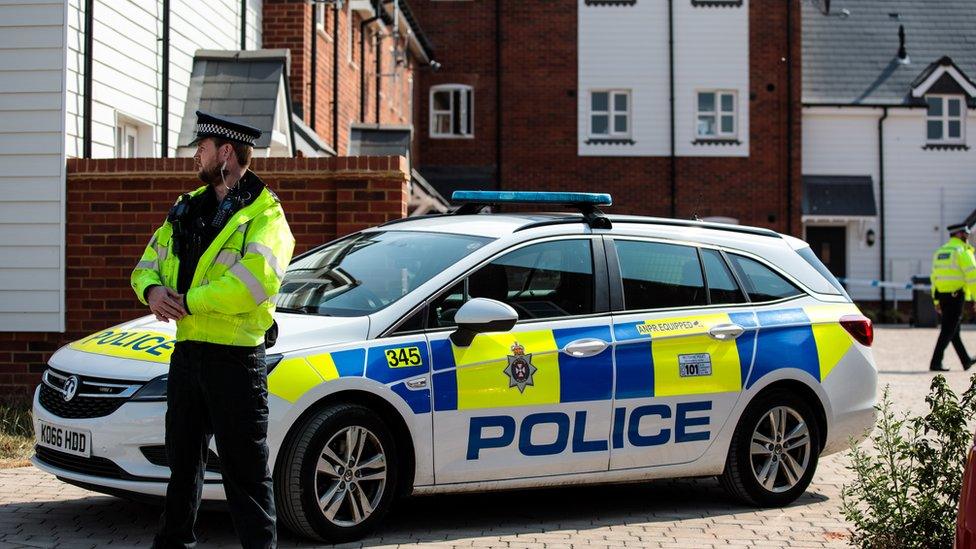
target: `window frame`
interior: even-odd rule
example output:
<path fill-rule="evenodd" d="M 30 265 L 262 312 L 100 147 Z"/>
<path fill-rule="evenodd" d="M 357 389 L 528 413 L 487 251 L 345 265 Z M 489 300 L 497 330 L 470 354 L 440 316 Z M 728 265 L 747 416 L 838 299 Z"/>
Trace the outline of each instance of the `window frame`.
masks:
<path fill-rule="evenodd" d="M 924 128 L 926 143 L 935 145 L 944 144 L 956 145 L 957 144 L 964 144 L 966 139 L 966 129 L 967 107 L 965 96 L 957 94 L 925 94 L 925 99 L 926 103 L 925 124 Z M 942 137 L 938 139 L 929 138 L 928 131 L 928 125 L 930 121 L 940 121 L 942 125 Z M 931 116 L 928 111 L 929 107 L 928 105 L 929 99 L 939 99 L 941 102 L 942 114 L 938 116 Z M 957 99 L 960 103 L 960 112 L 958 116 L 950 116 L 948 112 L 948 104 L 950 99 Z M 949 137 L 949 121 L 959 121 L 960 125 L 960 137 Z"/>
<path fill-rule="evenodd" d="M 732 141 L 738 139 L 738 90 L 730 89 L 696 89 L 694 99 L 695 115 L 693 120 L 694 126 L 694 135 L 697 140 L 727 140 Z M 702 116 L 711 116 L 715 118 L 715 124 L 716 134 L 701 134 L 699 121 Z M 714 111 L 700 111 L 700 98 L 701 94 L 713 94 L 715 98 Z M 721 117 L 732 115 L 733 128 L 731 132 L 723 132 L 721 125 Z M 726 111 L 722 109 L 721 101 L 722 95 L 732 95 L 732 111 Z"/>
<path fill-rule="evenodd" d="M 452 278 L 414 306 L 383 330 L 377 338 L 383 338 L 418 333 L 434 334 L 455 331 L 458 327 L 432 327 L 428 325 L 430 306 L 445 293 L 477 271 L 494 261 L 512 252 L 531 245 L 560 240 L 584 240 L 590 242 L 593 265 L 594 289 L 594 312 L 580 315 L 535 319 L 519 319 L 515 325 L 560 322 L 568 320 L 591 318 L 609 315 L 612 311 L 610 293 L 608 258 L 605 254 L 604 238 L 600 235 L 571 234 L 543 237 L 523 241 L 493 253 L 459 275 Z M 399 327 L 418 313 L 424 314 L 424 329 L 399 332 Z"/>
<path fill-rule="evenodd" d="M 722 246 L 682 240 L 650 237 L 635 235 L 609 235 L 604 237 L 604 244 L 609 275 L 610 305 L 612 314 L 622 314 L 672 312 L 691 310 L 734 309 L 775 304 L 806 297 L 811 294 L 810 290 L 792 276 L 752 253 L 744 250 L 728 248 Z M 691 305 L 679 307 L 644 309 L 626 309 L 623 297 L 623 280 L 614 240 L 634 240 L 643 242 L 681 245 L 697 248 L 702 275 L 705 282 L 706 294 L 709 305 Z M 781 276 L 800 290 L 798 295 L 771 301 L 756 302 L 751 300 L 744 282 L 727 254 L 737 254 L 754 260 Z M 710 249 L 719 251 L 745 300 L 741 303 L 731 304 L 710 304 L 711 297 L 708 291 L 707 275 L 704 270 L 700 249 Z"/>
<path fill-rule="evenodd" d="M 597 88 L 589 90 L 588 100 L 587 134 L 590 139 L 630 139 L 633 133 L 633 113 L 632 90 L 619 88 Z M 608 93 L 607 111 L 593 111 L 593 95 L 597 93 Z M 606 115 L 608 119 L 607 133 L 593 133 L 593 117 L 598 115 Z M 626 132 L 616 132 L 615 127 L 615 117 L 622 113 L 626 115 L 627 127 Z M 627 111 L 617 111 L 615 104 L 615 97 L 622 95 L 627 98 Z"/>
<path fill-rule="evenodd" d="M 475 139 L 474 124 L 475 95 L 473 86 L 462 84 L 453 83 L 431 86 L 429 93 L 429 136 L 433 139 Z M 461 109 L 456 113 L 460 118 L 460 126 L 462 133 L 453 133 L 455 111 L 454 92 L 461 92 L 462 104 L 466 93 L 468 98 L 468 104 L 465 109 Z M 436 117 L 445 114 L 450 117 L 452 131 L 448 133 L 437 132 Z M 435 109 L 435 94 L 439 92 L 448 92 L 449 106 L 448 110 Z M 463 133 L 466 128 L 467 133 Z"/>

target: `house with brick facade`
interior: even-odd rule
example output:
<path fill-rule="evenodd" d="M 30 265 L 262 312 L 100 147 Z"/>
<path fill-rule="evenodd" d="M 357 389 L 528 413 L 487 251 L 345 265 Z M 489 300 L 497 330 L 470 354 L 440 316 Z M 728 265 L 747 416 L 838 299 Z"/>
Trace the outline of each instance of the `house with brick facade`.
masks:
<path fill-rule="evenodd" d="M 909 290 L 871 287 L 868 280 L 881 280 L 904 284 L 916 275 L 929 276 L 933 251 L 947 239 L 946 226 L 965 221 L 976 222 L 972 213 L 976 205 L 976 154 L 968 128 L 976 126 L 976 54 L 971 31 L 976 25 L 976 5 L 969 1 L 863 0 L 835 0 L 829 3 L 803 5 L 803 147 L 802 168 L 804 193 L 802 207 L 804 236 L 836 276 L 848 278 L 848 291 L 859 301 L 892 303 L 912 299 Z"/>
<path fill-rule="evenodd" d="M 551 2 L 503 2 L 499 0 L 415 0 L 412 4 L 438 54 L 441 70 L 421 72 L 418 122 L 419 170 L 444 196 L 459 188 L 605 191 L 614 195 L 613 212 L 719 220 L 766 227 L 793 234 L 800 233 L 800 3 L 775 0 L 559 0 Z"/>
<path fill-rule="evenodd" d="M 433 50 L 407 0 L 239 0 L 193 1 L 39 0 L 0 4 L 0 211 L 0 390 L 31 391 L 50 353 L 68 340 L 143 314 L 126 282 L 134 260 L 177 194 L 198 185 L 189 146 L 197 109 L 233 116 L 265 131 L 256 148 L 254 169 L 272 185 L 283 201 L 300 250 L 349 232 L 406 215 L 410 205 L 442 210 L 446 205 L 411 175 L 416 142 L 413 129 L 417 72 L 429 70 Z"/>

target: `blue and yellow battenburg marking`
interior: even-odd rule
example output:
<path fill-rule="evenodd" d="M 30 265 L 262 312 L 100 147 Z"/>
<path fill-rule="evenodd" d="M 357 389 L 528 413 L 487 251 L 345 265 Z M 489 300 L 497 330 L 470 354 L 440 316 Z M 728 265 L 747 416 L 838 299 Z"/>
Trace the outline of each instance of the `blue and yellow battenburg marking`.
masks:
<path fill-rule="evenodd" d="M 469 347 L 456 347 L 449 339 L 431 341 L 434 371 L 434 410 L 465 410 L 578 402 L 610 399 L 612 393 L 613 365 L 610 345 L 611 335 L 609 326 L 584 327 L 540 330 L 512 333 L 481 334 L 475 337 Z M 600 339 L 608 343 L 608 349 L 593 357 L 577 358 L 559 352 L 570 342 L 584 338 Z M 531 383 L 521 381 L 513 369 L 513 359 L 525 355 L 525 365 L 531 368 Z"/>
<path fill-rule="evenodd" d="M 432 396 L 434 410 L 466 410 L 664 396 L 684 396 L 732 392 L 751 387 L 765 375 L 783 368 L 797 368 L 822 382 L 853 347 L 853 339 L 838 322 L 843 315 L 859 313 L 853 304 L 836 304 L 757 312 L 713 313 L 615 324 L 612 329 L 605 325 L 477 335 L 469 347 L 457 347 L 448 339 L 431 340 L 429 353 L 426 339 L 286 358 L 268 375 L 269 393 L 293 403 L 316 385 L 343 377 L 365 377 L 387 385 L 417 413 L 430 413 Z M 168 364 L 176 340 L 169 335 L 152 331 L 107 329 L 70 344 L 70 348 L 85 352 Z M 586 338 L 606 341 L 608 348 L 594 357 L 578 358 L 559 352 L 572 341 Z M 680 376 L 680 360 L 689 354 L 708 355 L 710 375 Z M 717 341 L 706 335 L 710 327 L 730 323 L 741 325 L 747 332 L 735 340 Z M 410 389 L 405 381 L 433 371 L 433 396 L 428 388 Z"/>
<path fill-rule="evenodd" d="M 97 333 L 69 344 L 69 348 L 90 353 L 168 364 L 176 340 L 170 335 L 158 332 L 141 330 L 127 330 L 109 329 Z"/>

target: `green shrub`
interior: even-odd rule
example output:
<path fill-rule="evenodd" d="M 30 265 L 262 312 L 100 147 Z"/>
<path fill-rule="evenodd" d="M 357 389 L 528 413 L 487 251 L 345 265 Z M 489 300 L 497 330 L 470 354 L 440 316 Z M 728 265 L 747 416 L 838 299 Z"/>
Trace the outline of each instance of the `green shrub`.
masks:
<path fill-rule="evenodd" d="M 950 389 L 944 377 L 940 375 L 933 378 L 930 391 L 925 400 L 930 410 L 925 416 L 909 417 L 908 413 L 897 416 L 892 409 L 887 385 L 877 408 L 880 416 L 867 448 L 855 446 L 850 452 L 851 463 L 849 467 L 855 474 L 855 480 L 842 490 L 842 513 L 853 525 L 851 543 L 863 548 L 931 548 L 952 546 L 963 471 L 969 446 L 974 439 L 966 421 L 976 413 L 976 374 L 970 379 L 970 387 L 960 398 Z"/>

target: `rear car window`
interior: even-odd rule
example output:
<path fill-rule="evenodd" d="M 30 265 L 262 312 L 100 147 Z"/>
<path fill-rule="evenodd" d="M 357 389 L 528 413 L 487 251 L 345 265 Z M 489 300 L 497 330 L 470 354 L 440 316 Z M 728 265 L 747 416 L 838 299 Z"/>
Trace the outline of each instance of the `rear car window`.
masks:
<path fill-rule="evenodd" d="M 626 310 L 637 310 L 694 306 L 707 304 L 703 275 L 696 248 L 687 246 L 660 243 L 623 240 L 614 241 L 624 288 L 624 302 Z"/>
<path fill-rule="evenodd" d="M 817 256 L 810 247 L 807 247 L 796 250 L 799 256 L 816 270 L 842 295 L 849 297 L 845 289 L 838 279 L 834 276 Z"/>
<path fill-rule="evenodd" d="M 710 249 L 701 249 L 702 258 L 708 286 L 710 304 L 738 304 L 746 301 L 744 293 L 741 291 L 724 259 L 719 251 Z"/>
<path fill-rule="evenodd" d="M 745 286 L 746 291 L 751 301 L 756 302 L 772 301 L 797 296 L 803 293 L 799 288 L 779 274 L 756 260 L 735 254 L 727 254 L 740 279 Z"/>

